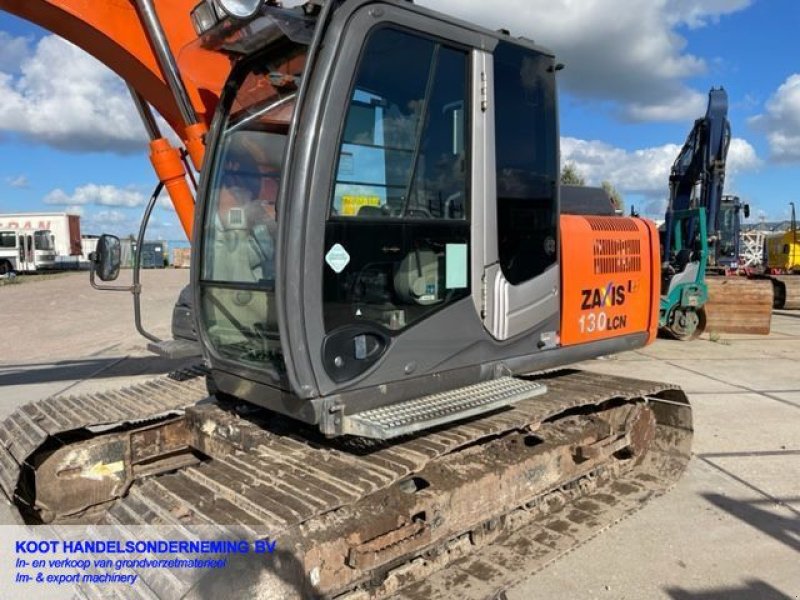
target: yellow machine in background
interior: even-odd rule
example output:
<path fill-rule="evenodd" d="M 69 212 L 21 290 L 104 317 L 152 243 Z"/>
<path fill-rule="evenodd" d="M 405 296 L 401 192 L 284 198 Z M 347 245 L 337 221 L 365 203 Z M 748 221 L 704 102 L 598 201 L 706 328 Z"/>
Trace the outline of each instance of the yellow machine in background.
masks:
<path fill-rule="evenodd" d="M 769 236 L 766 241 L 766 266 L 771 272 L 782 273 L 790 273 L 800 271 L 800 243 L 798 236 L 794 202 L 790 205 L 792 210 L 791 217 L 791 223 L 790 230 L 781 234 L 777 234 L 773 236 Z"/>
<path fill-rule="evenodd" d="M 774 294 L 774 308 L 796 310 L 800 309 L 800 276 L 800 249 L 794 203 L 791 202 L 791 222 L 789 231 L 767 237 L 765 244 L 765 267 L 773 284 Z"/>
<path fill-rule="evenodd" d="M 800 271 L 800 241 L 798 240 L 797 231 L 795 230 L 768 237 L 766 241 L 767 249 L 767 266 L 771 269 L 778 270 L 782 272 L 793 272 Z"/>

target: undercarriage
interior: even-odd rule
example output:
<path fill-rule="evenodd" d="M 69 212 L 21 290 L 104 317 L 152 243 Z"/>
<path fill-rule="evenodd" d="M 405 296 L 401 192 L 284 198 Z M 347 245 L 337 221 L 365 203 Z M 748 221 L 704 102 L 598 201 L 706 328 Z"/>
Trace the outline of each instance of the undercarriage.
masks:
<path fill-rule="evenodd" d="M 57 534 L 65 524 L 87 524 L 95 535 L 107 535 L 106 524 L 125 539 L 137 540 L 148 527 L 156 526 L 183 540 L 208 537 L 207 528 L 273 544 L 272 562 L 245 561 L 239 570 L 176 575 L 157 570 L 141 570 L 135 598 L 207 597 L 209 588 L 257 595 L 268 589 L 275 597 L 380 598 L 396 594 L 409 598 L 486 597 L 501 590 L 515 578 L 534 572 L 668 489 L 679 477 L 689 460 L 692 431 L 691 411 L 683 391 L 668 385 L 576 371 L 562 371 L 525 377 L 547 386 L 547 391 L 483 416 L 385 443 L 354 437 L 331 439 L 268 411 L 206 398 L 203 371 L 196 368 L 123 390 L 75 398 L 54 398 L 27 405 L 7 418 L 0 429 L 0 477 L 4 491 L 27 523 L 50 523 Z M 87 597 L 103 597 L 103 588 L 84 582 L 80 592 Z"/>

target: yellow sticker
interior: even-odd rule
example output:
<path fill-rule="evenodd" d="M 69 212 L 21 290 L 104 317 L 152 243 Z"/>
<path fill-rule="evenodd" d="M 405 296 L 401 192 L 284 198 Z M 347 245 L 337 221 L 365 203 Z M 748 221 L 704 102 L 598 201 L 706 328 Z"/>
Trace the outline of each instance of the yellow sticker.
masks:
<path fill-rule="evenodd" d="M 358 213 L 361 207 L 368 206 L 379 207 L 381 204 L 381 199 L 377 196 L 357 196 L 347 195 L 342 197 L 342 206 L 341 215 L 346 216 L 356 216 Z"/>
<path fill-rule="evenodd" d="M 124 465 L 123 460 L 111 463 L 105 463 L 99 462 L 83 472 L 83 476 L 89 479 L 95 479 L 97 480 L 112 476 L 124 470 Z"/>

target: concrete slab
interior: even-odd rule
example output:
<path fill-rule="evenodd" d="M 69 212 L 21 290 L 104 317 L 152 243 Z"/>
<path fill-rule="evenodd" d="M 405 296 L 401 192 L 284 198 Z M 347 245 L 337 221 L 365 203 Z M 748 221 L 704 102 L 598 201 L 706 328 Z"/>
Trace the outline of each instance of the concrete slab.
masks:
<path fill-rule="evenodd" d="M 533 577 L 505 592 L 508 600 L 540 600 L 560 598 L 575 600 L 708 599 L 720 600 L 732 598 L 793 600 L 800 591 L 800 571 L 797 567 L 800 550 L 800 515 L 754 492 L 701 461 L 694 460 L 676 489 Z"/>
<path fill-rule="evenodd" d="M 796 392 L 773 392 L 769 395 L 778 398 L 786 402 L 800 406 L 800 391 Z"/>
<path fill-rule="evenodd" d="M 56 395 L 89 393 L 107 389 L 128 386 L 151 378 L 156 375 L 192 364 L 195 360 L 184 360 L 166 361 L 145 351 L 144 346 L 139 346 L 129 355 L 98 355 L 76 360 L 65 360 L 52 363 L 34 363 L 30 365 L 0 365 L 0 418 L 5 417 L 20 405 Z"/>
<path fill-rule="evenodd" d="M 658 342 L 637 352 L 652 359 L 669 360 L 707 360 L 711 359 L 715 360 L 734 359 L 741 358 L 741 350 L 733 343 L 740 343 L 723 340 L 714 342 L 704 339 L 699 339 L 689 343 L 672 340 L 658 340 Z M 765 347 L 763 335 L 761 340 L 751 342 Z M 758 349 L 757 354 L 762 354 L 764 350 Z M 751 343 L 749 339 L 741 343 Z"/>
<path fill-rule="evenodd" d="M 800 535 L 800 480 L 797 475 L 800 474 L 800 444 L 793 449 L 766 451 L 744 451 L 725 453 L 708 453 L 699 455 L 698 458 L 730 477 L 768 497 L 794 509 L 798 517 L 798 531 Z"/>
<path fill-rule="evenodd" d="M 596 372 L 671 383 L 680 386 L 689 393 L 702 392 L 706 393 L 717 392 L 721 393 L 740 392 L 739 388 L 711 378 L 703 374 L 691 372 L 678 366 L 655 360 L 638 361 L 614 360 L 599 360 L 581 362 L 575 367 Z"/>
<path fill-rule="evenodd" d="M 602 357 L 594 360 L 606 360 L 635 362 L 648 361 L 652 360 L 652 358 L 640 350 L 632 351 L 622 353 L 617 355 Z"/>
<path fill-rule="evenodd" d="M 753 357 L 757 358 L 773 356 L 781 358 L 793 359 L 797 359 L 797 340 L 793 338 L 779 338 L 776 336 L 765 339 L 755 340 L 736 340 L 724 342 L 733 347 L 739 358 L 744 357 Z"/>
<path fill-rule="evenodd" d="M 729 360 L 715 364 L 705 361 L 699 364 L 695 361 L 685 360 L 674 360 L 667 363 L 671 366 L 681 368 L 688 372 L 705 377 L 726 385 L 738 387 L 742 390 L 787 392 L 794 391 L 800 391 L 800 371 L 797 360 L 770 357 L 757 361 L 752 357 L 735 360 Z"/>
<path fill-rule="evenodd" d="M 789 336 L 796 337 L 800 336 L 800 311 L 792 311 L 792 314 L 778 315 L 774 315 L 771 327 L 772 334 L 778 336 Z"/>
<path fill-rule="evenodd" d="M 800 407 L 778 401 L 756 393 L 710 394 L 695 394 L 690 396 L 694 416 L 695 434 L 693 449 L 696 454 L 717 453 L 800 450 Z"/>

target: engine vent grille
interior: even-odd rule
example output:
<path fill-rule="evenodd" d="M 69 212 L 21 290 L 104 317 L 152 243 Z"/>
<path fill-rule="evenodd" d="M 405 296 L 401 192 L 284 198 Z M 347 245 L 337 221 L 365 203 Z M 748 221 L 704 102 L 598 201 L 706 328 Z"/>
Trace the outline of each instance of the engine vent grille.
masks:
<path fill-rule="evenodd" d="M 636 222 L 628 218 L 587 216 L 586 219 L 593 231 L 601 231 L 608 232 L 617 231 L 636 232 L 638 229 Z"/>
<path fill-rule="evenodd" d="M 594 243 L 594 274 L 625 273 L 641 272 L 642 263 L 641 258 L 641 240 L 597 239 Z"/>

